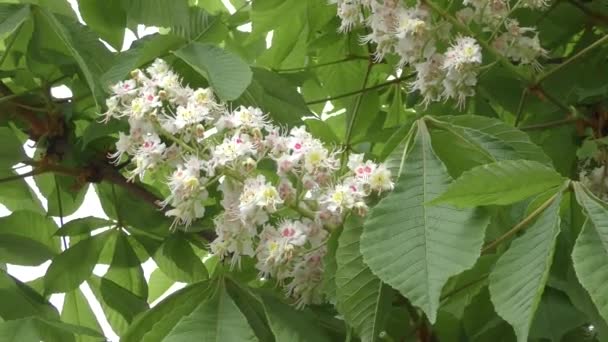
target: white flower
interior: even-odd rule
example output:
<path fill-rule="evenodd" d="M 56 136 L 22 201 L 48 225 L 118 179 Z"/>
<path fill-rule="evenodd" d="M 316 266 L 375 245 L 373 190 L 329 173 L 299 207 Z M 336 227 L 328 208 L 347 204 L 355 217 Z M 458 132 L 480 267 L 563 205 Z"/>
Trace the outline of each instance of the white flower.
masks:
<path fill-rule="evenodd" d="M 137 85 L 135 80 L 127 80 L 125 81 L 121 81 L 111 87 L 112 92 L 117 95 L 120 96 L 132 95 L 136 93 L 137 89 Z"/>
<path fill-rule="evenodd" d="M 225 138 L 222 144 L 216 146 L 213 152 L 213 156 L 214 164 L 219 166 L 223 166 L 229 163 L 234 162 L 237 158 L 254 154 L 254 146 L 249 142 L 244 139 L 246 137 L 237 134 L 230 138 Z"/>
<path fill-rule="evenodd" d="M 380 193 L 383 191 L 388 191 L 393 190 L 394 184 L 391 179 L 391 172 L 383 165 L 381 165 L 373 171 L 369 178 L 369 184 L 372 190 Z"/>
<path fill-rule="evenodd" d="M 113 164 L 118 164 L 124 155 L 133 151 L 133 145 L 130 136 L 123 133 L 124 132 L 119 132 L 119 138 L 116 144 L 116 152 L 108 155 L 109 158 L 113 159 Z"/>
<path fill-rule="evenodd" d="M 359 1 L 355 0 L 338 0 L 338 15 L 342 21 L 341 25 L 339 29 L 340 32 L 348 32 L 355 26 L 362 22 L 363 18 L 360 9 L 360 5 Z"/>

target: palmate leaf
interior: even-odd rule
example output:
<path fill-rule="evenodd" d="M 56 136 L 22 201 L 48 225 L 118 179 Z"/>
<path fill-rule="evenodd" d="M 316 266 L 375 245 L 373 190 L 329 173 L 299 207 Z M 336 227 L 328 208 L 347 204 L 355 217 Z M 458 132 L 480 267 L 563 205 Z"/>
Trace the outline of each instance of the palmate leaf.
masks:
<path fill-rule="evenodd" d="M 337 270 L 335 276 L 337 308 L 339 312 L 343 314 L 346 322 L 353 327 L 363 341 L 374 341 L 378 340 L 380 332 L 383 331 L 383 324 L 390 311 L 391 290 L 376 277 L 363 262 L 363 258 L 360 252 L 360 237 L 363 230 L 363 221 L 359 218 L 351 215 L 346 222 L 339 238 L 339 244 L 336 253 Z"/>
<path fill-rule="evenodd" d="M 105 278 L 112 281 L 137 296 L 144 299 L 148 298 L 148 286 L 145 279 L 143 270 L 135 252 L 128 241 L 126 236 L 120 232 L 116 232 L 116 239 L 112 261 L 108 270 L 104 277 Z"/>
<path fill-rule="evenodd" d="M 501 161 L 476 167 L 463 173 L 459 178 L 450 185 L 447 191 L 435 199 L 432 203 L 448 203 L 460 207 L 471 207 L 496 204 L 503 205 L 517 202 L 560 185 L 564 179 L 553 169 L 538 162 L 522 160 L 511 160 L 507 161 Z"/>
<path fill-rule="evenodd" d="M 88 302 L 83 293 L 78 288 L 76 290 L 66 293 L 60 319 L 64 322 L 89 328 L 95 331 L 101 332 L 102 330 L 96 318 L 94 313 L 90 307 Z M 98 341 L 98 339 L 88 336 L 76 336 L 76 342 L 89 342 Z"/>
<path fill-rule="evenodd" d="M 508 250 L 500 257 L 489 279 L 489 290 L 497 313 L 513 326 L 519 341 L 527 341 L 529 330 L 546 284 L 553 257 L 556 239 L 559 232 L 560 217 L 559 212 L 562 188 L 557 193 L 549 198 L 550 204 L 527 230 L 525 234 L 515 239 Z"/>
<path fill-rule="evenodd" d="M 216 288 L 213 296 L 199 304 L 192 313 L 180 320 L 163 341 L 168 342 L 195 341 L 215 341 L 219 342 L 228 341 L 258 341 L 246 318 L 241 312 L 227 292 L 223 283 L 219 283 Z"/>
<path fill-rule="evenodd" d="M 149 342 L 162 341 L 182 318 L 190 314 L 202 301 L 206 300 L 212 295 L 215 287 L 211 281 L 205 281 L 190 285 L 172 294 L 152 308 L 138 316 L 132 323 L 127 330 L 121 337 L 121 341 L 128 342 Z"/>
<path fill-rule="evenodd" d="M 326 334 L 324 330 L 320 328 L 316 319 L 310 311 L 302 310 L 298 310 L 282 302 L 276 298 L 269 296 L 263 296 L 263 302 L 265 310 L 271 329 L 275 336 L 276 341 L 305 342 L 311 341 L 320 342 L 327 342 L 331 341 L 330 337 Z"/>
<path fill-rule="evenodd" d="M 435 321 L 442 287 L 450 277 L 472 267 L 479 256 L 484 237 L 484 232 L 488 222 L 488 217 L 478 210 L 464 210 L 445 205 L 431 206 L 424 205 L 446 190 L 451 179 L 444 166 L 433 152 L 428 131 L 424 121 L 417 121 L 417 133 L 410 151 L 402 162 L 395 189 L 376 206 L 372 210 L 364 226 L 364 230 L 361 240 L 361 250 L 365 262 L 379 278 L 399 291 L 415 305 L 421 307 L 431 322 Z"/>

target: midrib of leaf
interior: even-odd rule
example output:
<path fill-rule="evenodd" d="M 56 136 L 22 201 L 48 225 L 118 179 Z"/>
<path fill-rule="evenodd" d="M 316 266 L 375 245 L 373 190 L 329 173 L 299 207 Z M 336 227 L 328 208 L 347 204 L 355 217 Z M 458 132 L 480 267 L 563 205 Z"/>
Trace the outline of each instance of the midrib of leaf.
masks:
<path fill-rule="evenodd" d="M 427 150 L 429 142 L 427 142 L 428 134 L 427 128 L 425 123 L 421 120 L 419 123 L 419 128 L 418 134 L 421 134 L 423 145 L 421 150 L 422 154 L 423 178 L 423 200 L 422 206 L 424 222 L 424 234 L 425 236 L 423 244 L 424 244 L 425 262 L 425 275 L 427 287 L 431 282 L 429 275 L 429 257 L 428 253 L 427 242 L 429 238 L 429 234 L 427 218 L 427 207 L 423 204 L 428 202 L 427 197 L 427 154 Z M 427 302 L 429 305 L 429 312 L 431 311 L 430 302 L 430 298 L 427 298 Z M 424 128 L 424 131 L 421 130 Z"/>

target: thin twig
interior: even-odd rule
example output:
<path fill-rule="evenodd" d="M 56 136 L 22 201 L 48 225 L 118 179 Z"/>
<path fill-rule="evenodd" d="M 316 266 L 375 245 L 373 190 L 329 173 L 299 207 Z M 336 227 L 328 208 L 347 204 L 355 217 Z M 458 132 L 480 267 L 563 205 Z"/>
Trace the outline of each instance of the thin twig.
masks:
<path fill-rule="evenodd" d="M 352 132 L 362 101 L 364 93 L 360 92 L 357 98 L 346 130 L 345 139 L 345 146 L 347 150 L 344 153 L 344 155 L 348 154 L 348 149 L 350 146 L 352 136 Z M 374 65 L 372 60 L 370 60 L 367 68 L 361 88 L 361 90 L 366 89 L 367 83 L 369 79 L 373 65 Z"/>
<path fill-rule="evenodd" d="M 316 64 L 300 67 L 293 68 L 277 69 L 272 69 L 273 71 L 281 73 L 286 73 L 302 71 L 328 66 L 345 62 L 357 60 L 368 60 L 368 57 L 360 56 L 350 56 L 342 59 L 329 62 Z"/>
<path fill-rule="evenodd" d="M 482 253 L 484 253 L 493 249 L 504 241 L 509 239 L 517 233 L 523 229 L 535 219 L 539 215 L 547 208 L 551 205 L 561 192 L 562 191 L 558 191 L 521 221 L 517 224 L 511 229 L 507 232 L 495 240 L 484 247 L 483 246 Z"/>
<path fill-rule="evenodd" d="M 58 176 L 54 175 L 55 189 L 57 197 L 57 201 L 59 213 L 60 229 L 63 229 L 64 225 L 62 200 L 61 197 L 61 192 L 59 186 L 59 182 L 57 181 L 57 177 Z M 61 239 L 64 251 L 68 249 L 66 238 L 65 236 L 62 236 Z"/>
<path fill-rule="evenodd" d="M 515 121 L 514 125 L 516 128 L 519 124 L 522 118 L 523 110 L 528 94 L 528 88 L 525 88 L 522 92 L 522 94 L 519 102 Z"/>
<path fill-rule="evenodd" d="M 123 221 L 120 212 L 118 203 L 118 199 L 115 190 L 115 184 L 112 183 L 111 185 L 113 200 L 114 207 L 116 212 L 117 220 L 119 227 L 124 228 Z"/>
<path fill-rule="evenodd" d="M 45 172 L 43 171 L 45 170 L 40 170 L 34 169 L 34 170 L 21 174 L 19 174 L 0 179 L 0 183 L 2 183 L 9 182 L 40 174 Z"/>
<path fill-rule="evenodd" d="M 329 101 L 331 101 L 342 98 L 347 97 L 353 96 L 359 94 L 378 89 L 397 83 L 410 79 L 416 76 L 416 74 L 411 74 L 404 76 L 382 83 L 366 88 L 334 96 L 316 100 L 306 102 L 307 105 L 322 103 Z"/>
<path fill-rule="evenodd" d="M 599 39 L 562 63 L 549 70 L 542 74 L 538 76 L 535 82 L 537 85 L 558 71 L 575 61 L 595 48 L 599 46 L 608 40 L 608 35 L 606 35 Z"/>
<path fill-rule="evenodd" d="M 555 127 L 570 124 L 575 122 L 579 119 L 572 117 L 564 119 L 558 120 L 557 120 L 545 123 L 537 124 L 526 126 L 519 128 L 519 129 L 524 131 L 537 130 Z"/>

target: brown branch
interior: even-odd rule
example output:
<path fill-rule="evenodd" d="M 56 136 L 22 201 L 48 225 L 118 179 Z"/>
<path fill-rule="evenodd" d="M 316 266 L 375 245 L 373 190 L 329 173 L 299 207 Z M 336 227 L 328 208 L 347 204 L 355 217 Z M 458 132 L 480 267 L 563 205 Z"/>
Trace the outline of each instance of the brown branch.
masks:
<path fill-rule="evenodd" d="M 595 12 L 590 9 L 586 6 L 578 1 L 574 0 L 570 0 L 569 3 L 576 7 L 584 13 L 589 17 L 591 18 L 591 20 L 598 24 L 607 25 L 608 25 L 608 16 L 605 15 L 601 13 Z"/>
<path fill-rule="evenodd" d="M 40 174 L 45 172 L 44 171 L 38 170 L 33 170 L 26 173 L 20 174 L 19 174 L 12 176 L 7 177 L 0 179 L 0 183 L 2 183 L 9 182 Z"/>

